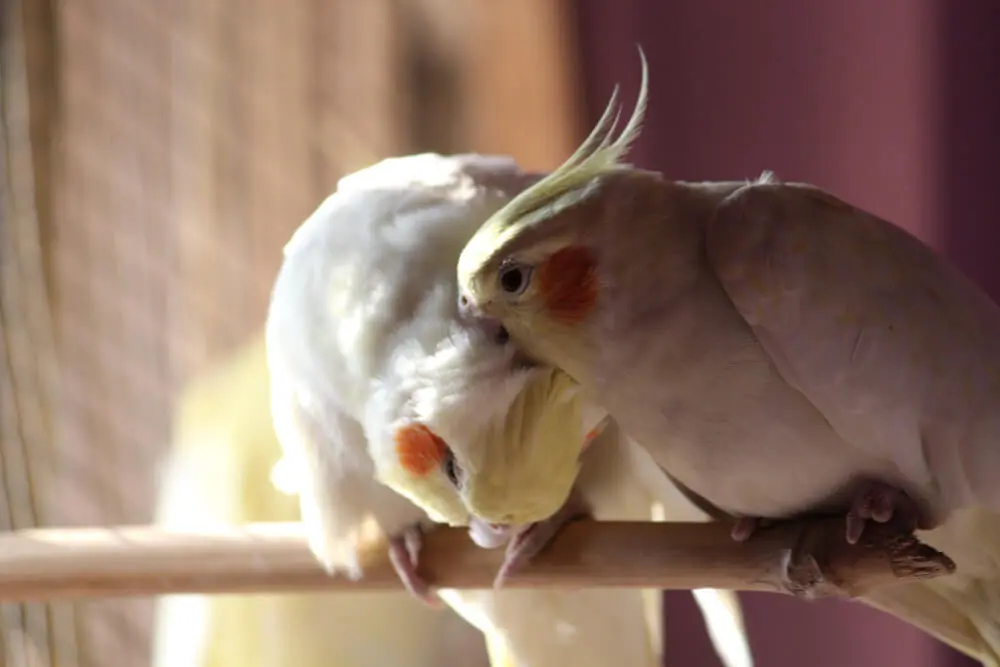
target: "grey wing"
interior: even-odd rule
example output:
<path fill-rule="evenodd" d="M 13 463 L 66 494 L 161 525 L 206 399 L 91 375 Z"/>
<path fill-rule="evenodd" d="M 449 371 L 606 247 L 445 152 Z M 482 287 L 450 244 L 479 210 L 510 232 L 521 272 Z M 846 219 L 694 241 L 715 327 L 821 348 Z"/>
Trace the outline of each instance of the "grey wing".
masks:
<path fill-rule="evenodd" d="M 1000 465 L 1000 310 L 983 292 L 927 247 L 904 231 L 806 184 L 749 184 L 724 200 L 706 232 L 707 258 L 727 294 L 785 378 L 815 405 L 844 439 L 896 464 L 901 475 L 942 509 L 978 502 L 1000 509 L 1000 486 L 994 484 Z"/>

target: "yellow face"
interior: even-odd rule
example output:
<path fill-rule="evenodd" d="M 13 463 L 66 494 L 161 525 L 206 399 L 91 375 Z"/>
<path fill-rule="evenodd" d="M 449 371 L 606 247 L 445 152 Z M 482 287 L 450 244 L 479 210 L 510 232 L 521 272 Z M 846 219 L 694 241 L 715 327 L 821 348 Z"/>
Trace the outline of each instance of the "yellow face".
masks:
<path fill-rule="evenodd" d="M 469 514 L 457 490 L 456 477 L 458 468 L 455 462 L 454 454 L 442 438 L 425 425 L 413 422 L 399 427 L 394 434 L 396 457 L 392 465 L 378 472 L 380 481 L 410 500 L 426 511 L 432 520 L 451 525 L 467 525 Z"/>
<path fill-rule="evenodd" d="M 458 284 L 460 296 L 459 307 L 465 312 L 472 311 L 473 314 L 497 317 L 506 314 L 506 309 L 529 299 L 537 293 L 537 286 L 535 280 L 535 267 L 545 259 L 545 255 L 510 252 L 495 253 L 483 263 L 478 265 L 468 258 L 471 253 L 463 252 L 459 266 L 459 277 Z"/>
<path fill-rule="evenodd" d="M 397 429 L 395 435 L 396 461 L 388 470 L 380 471 L 380 480 L 429 512 L 433 520 L 464 526 L 473 517 L 484 523 L 505 526 L 521 526 L 546 519 L 560 509 L 569 496 L 579 470 L 579 457 L 593 430 L 606 415 L 603 411 L 592 409 L 580 399 L 578 388 L 568 376 L 554 369 L 539 369 L 529 374 L 529 378 L 504 413 L 476 433 L 467 433 L 440 423 L 427 424 L 411 422 Z M 438 433 L 448 435 L 447 443 Z"/>
<path fill-rule="evenodd" d="M 536 380 L 522 391 L 517 404 L 510 410 L 504 424 L 497 424 L 493 431 L 484 435 L 489 444 L 475 470 L 469 475 L 463 497 L 470 514 L 488 523 L 518 527 L 546 519 L 556 513 L 568 499 L 579 473 L 581 452 L 599 432 L 608 415 L 605 411 L 585 401 L 578 387 L 567 375 L 551 368 L 536 375 Z"/>
<path fill-rule="evenodd" d="M 642 80 L 635 109 L 619 136 L 614 136 L 620 114 L 617 88 L 598 122 L 574 153 L 556 169 L 521 192 L 487 220 L 466 244 L 458 259 L 458 281 L 463 307 L 470 316 L 498 318 L 511 328 L 530 315 L 541 315 L 570 324 L 576 323 L 593 308 L 596 292 L 595 258 L 592 249 L 579 245 L 579 204 L 593 200 L 604 178 L 628 170 L 623 160 L 634 140 L 638 137 L 645 113 L 648 87 L 648 67 L 640 49 Z M 525 312 L 533 303 L 537 313 Z"/>
<path fill-rule="evenodd" d="M 422 457 L 425 463 L 414 467 L 415 460 L 411 452 L 401 458 L 400 464 L 380 474 L 381 481 L 422 508 L 434 521 L 451 525 L 468 525 L 474 518 L 485 524 L 505 526 L 521 526 L 546 519 L 559 509 L 568 497 L 578 472 L 577 460 L 583 447 L 562 449 L 563 461 L 551 460 L 541 464 L 532 456 L 522 457 L 504 447 L 504 434 L 491 430 L 480 444 L 486 445 L 478 466 L 462 465 L 450 448 L 440 449 L 441 459 L 435 455 Z M 422 424 L 405 430 L 425 430 Z"/>
<path fill-rule="evenodd" d="M 521 448 L 521 452 L 510 452 L 506 444 L 512 444 L 507 434 L 497 440 L 499 446 L 489 448 L 479 470 L 468 476 L 462 495 L 470 514 L 488 523 L 506 526 L 522 526 L 547 519 L 560 509 L 569 496 L 579 471 L 579 458 L 583 445 L 582 433 L 577 429 L 560 429 L 567 438 L 561 442 L 553 442 L 544 434 L 536 434 L 532 440 L 520 442 L 531 446 Z M 551 448 L 543 453 L 542 448 Z"/>
<path fill-rule="evenodd" d="M 552 347 L 557 341 L 581 335 L 584 331 L 583 326 L 596 310 L 599 292 L 596 258 L 589 248 L 581 244 L 571 244 L 558 247 L 537 247 L 531 255 L 521 253 L 497 262 L 495 270 L 487 266 L 469 276 L 460 293 L 459 309 L 468 321 L 494 330 L 502 326 L 508 337 L 538 363 L 559 364 L 560 359 Z"/>
<path fill-rule="evenodd" d="M 511 337 L 519 344 L 530 331 L 531 325 L 539 315 L 534 265 L 526 262 L 511 260 L 492 270 L 478 274 L 483 278 L 469 281 L 467 289 L 460 285 L 459 312 L 468 321 L 489 329 L 501 344 Z"/>

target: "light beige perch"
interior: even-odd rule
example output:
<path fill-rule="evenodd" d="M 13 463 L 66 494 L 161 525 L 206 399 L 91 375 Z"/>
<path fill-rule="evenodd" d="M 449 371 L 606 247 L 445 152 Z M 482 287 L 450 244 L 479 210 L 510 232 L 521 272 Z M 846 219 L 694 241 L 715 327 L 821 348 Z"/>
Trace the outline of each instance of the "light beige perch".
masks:
<path fill-rule="evenodd" d="M 745 544 L 731 541 L 728 524 L 708 524 L 580 521 L 569 525 L 533 563 L 508 581 L 509 588 L 582 587 L 615 586 L 642 588 L 687 589 L 707 587 L 774 592 L 783 564 L 790 558 L 800 562 L 794 570 L 804 596 L 858 596 L 869 590 L 906 579 L 929 578 L 955 571 L 951 559 L 910 537 L 901 535 L 884 526 L 872 525 L 859 545 L 851 546 L 844 539 L 843 518 L 784 523 L 761 531 Z M 325 575 L 308 552 L 302 526 L 297 523 L 270 523 L 200 533 L 167 531 L 147 526 L 19 531 L 0 537 L 0 601 L 125 596 L 191 592 L 212 593 L 244 593 L 300 590 L 399 589 L 400 584 L 382 549 L 363 555 L 367 574 L 360 582 Z M 489 588 L 502 559 L 502 550 L 484 550 L 471 543 L 464 529 L 440 527 L 426 535 L 421 568 L 431 583 L 447 588 Z M 807 544 L 827 546 L 825 563 L 794 556 Z"/>

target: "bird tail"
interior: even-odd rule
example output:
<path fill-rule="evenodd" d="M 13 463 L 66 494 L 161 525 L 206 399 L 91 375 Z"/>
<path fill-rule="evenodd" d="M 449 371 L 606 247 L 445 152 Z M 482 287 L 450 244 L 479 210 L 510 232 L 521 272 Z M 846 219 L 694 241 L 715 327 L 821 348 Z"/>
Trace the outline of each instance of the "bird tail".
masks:
<path fill-rule="evenodd" d="M 934 582 L 903 584 L 873 592 L 867 601 L 874 606 L 913 624 L 955 649 L 979 661 L 986 667 L 1000 667 L 1000 581 L 967 581 L 964 590 L 954 587 L 946 587 Z"/>
<path fill-rule="evenodd" d="M 921 539 L 933 547 L 945 553 L 955 561 L 957 568 L 954 574 L 926 581 L 895 585 L 874 591 L 867 599 L 872 605 L 899 617 L 926 631 L 952 647 L 982 662 L 985 667 L 1000 667 L 1000 514 L 982 509 L 967 509 L 955 513 L 945 524 L 934 530 L 920 533 Z"/>

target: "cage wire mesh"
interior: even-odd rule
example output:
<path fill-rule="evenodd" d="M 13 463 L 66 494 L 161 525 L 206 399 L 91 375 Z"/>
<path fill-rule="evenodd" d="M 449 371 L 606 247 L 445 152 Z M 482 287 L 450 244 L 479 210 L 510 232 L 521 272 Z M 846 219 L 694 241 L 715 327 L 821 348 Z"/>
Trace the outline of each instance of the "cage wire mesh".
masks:
<path fill-rule="evenodd" d="M 46 522 L 46 508 L 40 492 L 51 470 L 46 464 L 51 461 L 54 334 L 43 256 L 40 200 L 46 196 L 48 183 L 37 174 L 49 165 L 44 157 L 34 156 L 35 140 L 29 101 L 30 75 L 26 39 L 37 37 L 35 23 L 19 4 L 7 1 L 0 5 L 0 122 L 0 173 L 4 175 L 0 201 L 0 488 L 0 530 L 31 528 Z M 31 667 L 55 664 L 76 665 L 75 621 L 71 608 L 63 604 L 4 604 L 0 606 L 0 657 L 5 665 Z M 39 95 L 37 118 L 44 114 L 46 99 Z"/>
<path fill-rule="evenodd" d="M 2 0 L 2 125 L 4 189 L 0 200 L 2 439 L 0 443 L 0 529 L 149 523 L 153 516 L 159 464 L 170 443 L 172 407 L 186 381 L 259 331 L 282 246 L 298 223 L 334 188 L 337 177 L 385 157 L 424 150 L 514 153 L 527 168 L 553 166 L 577 138 L 576 126 L 551 108 L 566 105 L 564 40 L 552 38 L 564 10 L 555 4 L 529 2 L 456 4 L 443 0 L 301 0 L 296 2 L 199 0 L 140 2 L 129 0 Z M 151 599 L 116 599 L 53 604 L 0 604 L 3 665 L 147 665 L 150 659 Z M 494 45 L 518 38 L 521 50 L 505 63 L 494 58 Z M 489 99 L 521 98 L 515 106 L 489 103 Z"/>

